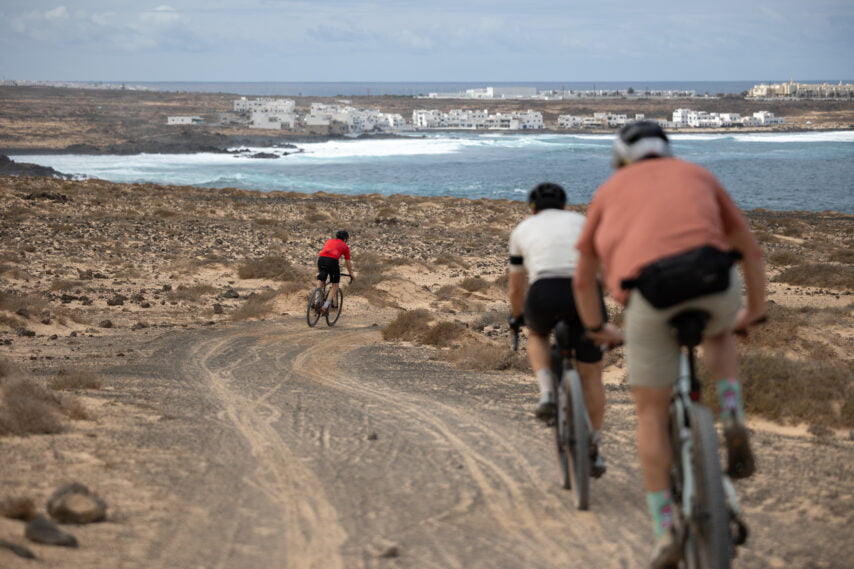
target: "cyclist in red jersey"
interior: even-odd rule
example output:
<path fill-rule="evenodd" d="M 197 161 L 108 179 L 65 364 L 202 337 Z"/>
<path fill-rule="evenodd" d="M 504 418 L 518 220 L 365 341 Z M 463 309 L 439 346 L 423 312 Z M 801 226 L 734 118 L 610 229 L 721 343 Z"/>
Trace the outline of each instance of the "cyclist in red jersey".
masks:
<path fill-rule="evenodd" d="M 325 284 L 328 277 L 331 284 L 330 292 L 322 309 L 325 314 L 334 298 L 339 285 L 341 275 L 339 259 L 343 256 L 351 280 L 355 278 L 355 274 L 352 268 L 350 248 L 348 244 L 349 234 L 346 230 L 338 230 L 333 239 L 328 240 L 319 254 L 317 261 L 318 270 L 317 279 L 317 287 L 322 288 Z"/>

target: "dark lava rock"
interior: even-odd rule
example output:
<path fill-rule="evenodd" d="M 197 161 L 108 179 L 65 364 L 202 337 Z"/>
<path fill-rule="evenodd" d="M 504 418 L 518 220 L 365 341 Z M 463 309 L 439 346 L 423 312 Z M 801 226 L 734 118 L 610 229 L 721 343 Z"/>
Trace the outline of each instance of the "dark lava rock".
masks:
<path fill-rule="evenodd" d="M 38 516 L 26 524 L 25 535 L 31 541 L 38 543 L 68 547 L 78 547 L 77 539 L 72 535 L 62 530 L 53 522 L 43 516 Z"/>

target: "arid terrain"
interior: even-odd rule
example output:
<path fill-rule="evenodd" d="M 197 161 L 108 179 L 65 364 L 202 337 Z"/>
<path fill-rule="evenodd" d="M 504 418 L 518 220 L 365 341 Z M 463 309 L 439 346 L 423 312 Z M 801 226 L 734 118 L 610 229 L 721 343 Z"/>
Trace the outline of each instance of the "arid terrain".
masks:
<path fill-rule="evenodd" d="M 505 297 L 507 236 L 527 212 L 521 202 L 374 195 L 354 196 L 208 189 L 0 175 L 0 540 L 26 548 L 39 560 L 27 560 L 0 546 L 0 568 L 95 568 L 448 568 L 645 567 L 651 541 L 633 439 L 635 422 L 620 348 L 607 355 L 606 476 L 593 483 L 591 511 L 580 513 L 558 482 L 551 432 L 531 417 L 537 391 L 523 354 L 510 351 Z M 741 342 L 745 396 L 760 469 L 755 477 L 736 484 L 752 534 L 735 563 L 738 568 L 844 569 L 854 556 L 850 528 L 854 522 L 854 215 L 756 210 L 747 213 L 768 257 L 770 321 Z M 335 229 L 350 229 L 356 280 L 345 285 L 344 311 L 336 327 L 306 325 L 305 306 L 318 250 Z M 38 544 L 24 537 L 26 520 L 42 512 L 54 489 L 71 482 L 83 483 L 108 503 L 106 521 L 60 527 L 80 541 L 77 549 Z M 65 127 L 17 125 L 1 98 L 0 144 L 60 149 L 72 143 L 107 146 L 127 136 L 105 124 L 76 139 Z M 50 116 L 73 116 L 74 109 L 54 102 Z"/>

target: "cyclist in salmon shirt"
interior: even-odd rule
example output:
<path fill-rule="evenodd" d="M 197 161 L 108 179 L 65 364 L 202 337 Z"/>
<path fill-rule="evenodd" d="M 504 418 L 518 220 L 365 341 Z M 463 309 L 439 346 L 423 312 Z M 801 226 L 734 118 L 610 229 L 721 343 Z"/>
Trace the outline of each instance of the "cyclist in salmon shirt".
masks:
<path fill-rule="evenodd" d="M 331 284 L 330 292 L 324 305 L 321 310 L 325 314 L 336 295 L 341 275 L 339 259 L 343 256 L 351 281 L 356 278 L 352 268 L 351 259 L 351 253 L 348 243 L 350 234 L 345 230 L 338 230 L 333 239 L 328 239 L 319 254 L 317 261 L 318 272 L 317 277 L 317 288 L 323 288 L 328 277 Z"/>

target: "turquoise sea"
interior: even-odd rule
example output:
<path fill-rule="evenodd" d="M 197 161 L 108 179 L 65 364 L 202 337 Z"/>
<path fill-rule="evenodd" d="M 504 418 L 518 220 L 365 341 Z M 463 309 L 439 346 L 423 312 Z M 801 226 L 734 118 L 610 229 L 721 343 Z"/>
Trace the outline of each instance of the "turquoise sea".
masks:
<path fill-rule="evenodd" d="M 422 196 L 454 196 L 472 198 L 523 199 L 531 186 L 546 180 L 563 184 L 572 203 L 587 203 L 598 185 L 610 175 L 609 157 L 614 135 L 474 133 L 460 132 L 385 138 L 338 139 L 297 145 L 299 150 L 287 148 L 253 148 L 234 154 L 204 154 L 112 156 L 68 155 L 12 155 L 13 160 L 48 165 L 62 172 L 126 183 L 143 182 L 216 188 L 233 187 L 266 191 L 326 192 L 348 194 L 402 194 Z M 854 214 L 854 131 L 790 133 L 672 134 L 672 147 L 678 156 L 704 165 L 717 175 L 742 209 L 833 211 Z M 279 154 L 275 159 L 252 158 L 257 151 Z"/>

